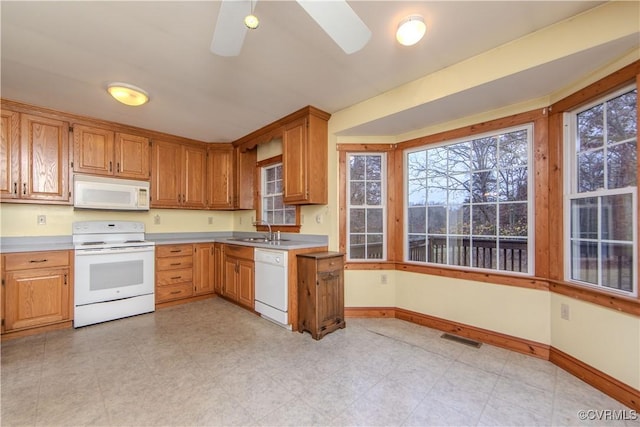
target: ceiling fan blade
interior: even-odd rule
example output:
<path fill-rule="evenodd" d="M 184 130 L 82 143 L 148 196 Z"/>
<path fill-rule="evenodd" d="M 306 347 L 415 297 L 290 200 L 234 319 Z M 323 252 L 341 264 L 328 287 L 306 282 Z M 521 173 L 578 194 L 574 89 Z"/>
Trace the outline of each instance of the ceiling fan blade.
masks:
<path fill-rule="evenodd" d="M 236 56 L 240 53 L 247 30 L 248 30 L 243 21 L 245 16 L 251 12 L 252 8 L 250 0 L 223 0 L 221 4 L 210 49 L 214 53 L 221 56 Z"/>
<path fill-rule="evenodd" d="M 345 53 L 350 54 L 362 49 L 367 43 L 371 36 L 371 31 L 347 3 L 345 0 L 297 0 L 298 3 L 334 41 Z"/>

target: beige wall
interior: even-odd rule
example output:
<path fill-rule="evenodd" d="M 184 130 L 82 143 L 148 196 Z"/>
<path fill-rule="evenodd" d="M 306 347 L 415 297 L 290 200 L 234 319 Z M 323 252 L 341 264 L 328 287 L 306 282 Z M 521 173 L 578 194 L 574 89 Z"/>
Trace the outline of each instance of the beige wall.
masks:
<path fill-rule="evenodd" d="M 17 236 L 70 236 L 73 221 L 96 220 L 122 220 L 139 221 L 145 223 L 146 232 L 151 233 L 180 232 L 205 232 L 228 231 L 233 229 L 234 214 L 229 212 L 163 209 L 152 209 L 147 212 L 86 211 L 76 210 L 69 206 L 56 206 L 33 204 L 20 204 L 2 203 L 0 207 L 0 232 L 2 237 Z M 46 225 L 37 225 L 37 215 L 46 215 Z M 158 215 L 161 224 L 155 224 L 154 219 Z M 212 224 L 208 224 L 211 217 Z"/>
<path fill-rule="evenodd" d="M 345 273 L 345 304 L 350 307 L 398 307 L 449 320 L 551 345 L 635 388 L 640 390 L 640 318 L 602 307 L 554 294 L 550 292 L 397 271 L 350 271 Z M 547 106 L 587 85 L 640 58 L 640 54 L 637 49 L 597 72 L 556 93 L 537 99 L 399 135 L 385 137 L 337 137 L 340 131 L 463 91 L 469 87 L 489 82 L 604 43 L 633 34 L 639 34 L 638 5 L 633 2 L 611 2 L 586 13 L 435 73 L 333 114 L 329 124 L 329 164 L 337 165 L 336 143 L 395 143 Z M 338 246 L 337 199 L 332 195 L 329 206 L 331 223 L 327 230 L 333 250 Z M 559 319 L 559 306 L 562 301 L 569 304 L 572 316 L 569 321 Z M 330 187 L 336 195 L 339 187 L 337 169 L 330 166 Z M 382 286 L 378 275 L 388 273 L 389 283 Z"/>

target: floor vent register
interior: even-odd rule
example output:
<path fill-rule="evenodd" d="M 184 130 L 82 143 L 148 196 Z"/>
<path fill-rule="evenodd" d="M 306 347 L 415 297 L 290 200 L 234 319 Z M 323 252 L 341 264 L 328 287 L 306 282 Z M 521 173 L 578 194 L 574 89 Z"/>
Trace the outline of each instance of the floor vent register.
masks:
<path fill-rule="evenodd" d="M 447 333 L 441 334 L 441 338 L 462 344 L 472 347 L 479 348 L 482 344 L 482 343 L 469 339 L 454 335 Z"/>

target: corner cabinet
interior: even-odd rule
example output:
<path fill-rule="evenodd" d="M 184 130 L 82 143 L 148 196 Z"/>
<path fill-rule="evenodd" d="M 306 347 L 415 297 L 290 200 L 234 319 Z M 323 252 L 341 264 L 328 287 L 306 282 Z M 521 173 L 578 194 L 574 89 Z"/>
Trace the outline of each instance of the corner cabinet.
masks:
<path fill-rule="evenodd" d="M 283 134 L 283 180 L 284 184 L 283 199 L 286 204 L 326 204 L 328 187 L 327 177 L 328 137 L 328 120 L 331 115 L 313 107 L 308 107 L 300 111 L 307 112 L 304 116 L 284 125 Z"/>
<path fill-rule="evenodd" d="M 24 202 L 37 201 L 55 204 L 69 204 L 71 199 L 69 180 L 69 122 L 47 117 L 10 111 L 3 108 L 1 125 L 2 149 L 0 193 L 3 201 Z"/>
<path fill-rule="evenodd" d="M 70 268 L 71 262 L 71 251 L 51 251 L 49 252 L 31 252 L 7 254 L 2 256 L 3 269 L 2 274 L 3 293 L 2 304 L 2 333 L 8 333 L 48 326 L 57 325 L 64 327 L 71 326 L 71 322 L 73 286 Z"/>
<path fill-rule="evenodd" d="M 343 276 L 344 260 L 344 254 L 336 252 L 320 252 L 297 255 L 298 281 L 298 303 L 299 307 L 298 328 L 299 332 L 309 331 L 316 340 L 337 329 L 345 327 L 344 312 L 344 280 Z"/>

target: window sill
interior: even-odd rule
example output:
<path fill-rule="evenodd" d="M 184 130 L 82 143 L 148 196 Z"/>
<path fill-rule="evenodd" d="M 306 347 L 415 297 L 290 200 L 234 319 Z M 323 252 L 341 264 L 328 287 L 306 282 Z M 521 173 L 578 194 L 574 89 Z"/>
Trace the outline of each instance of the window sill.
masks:
<path fill-rule="evenodd" d="M 301 225 L 271 225 L 271 231 L 274 232 L 278 231 L 282 232 L 295 233 L 300 233 Z M 264 225 L 256 225 L 256 231 L 263 232 L 268 232 L 269 228 Z"/>

